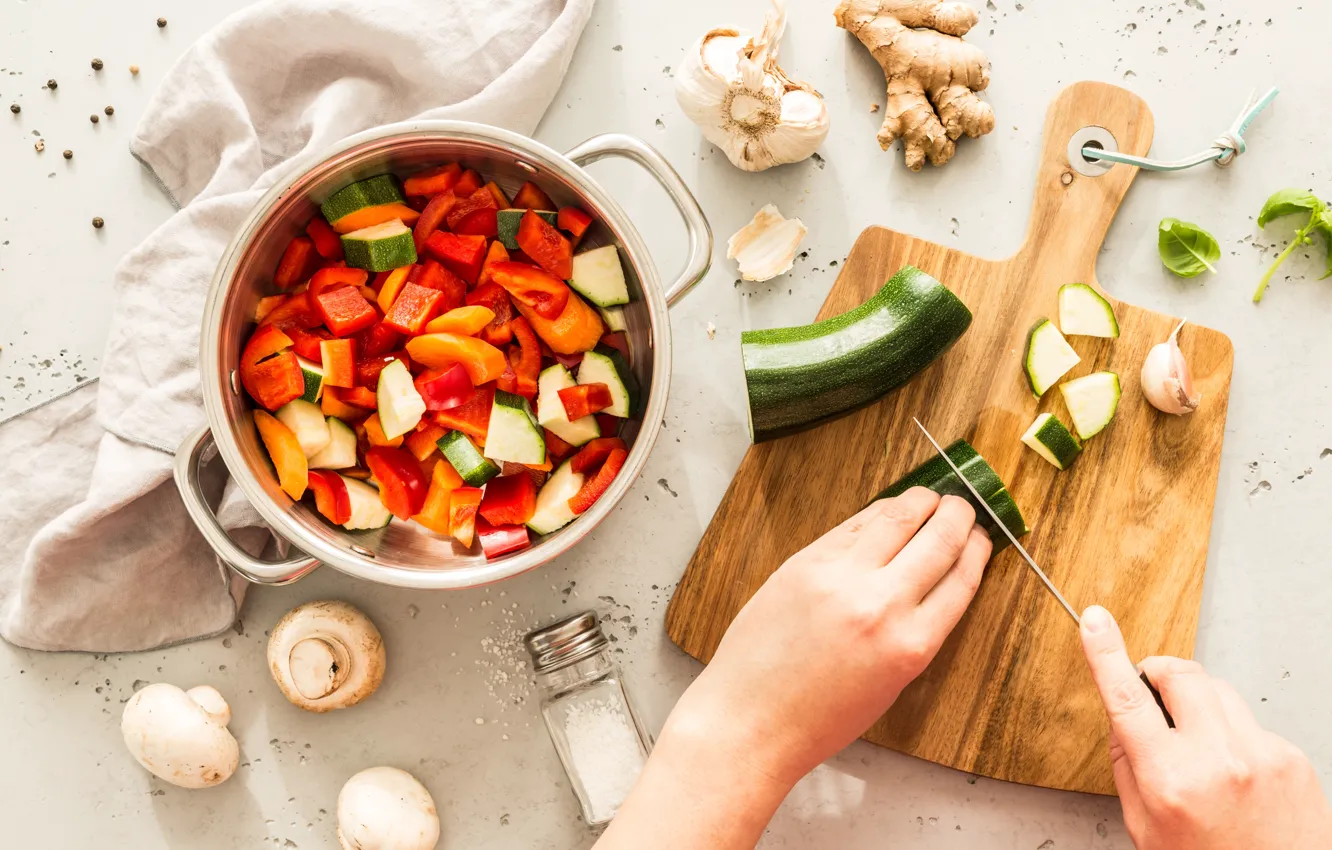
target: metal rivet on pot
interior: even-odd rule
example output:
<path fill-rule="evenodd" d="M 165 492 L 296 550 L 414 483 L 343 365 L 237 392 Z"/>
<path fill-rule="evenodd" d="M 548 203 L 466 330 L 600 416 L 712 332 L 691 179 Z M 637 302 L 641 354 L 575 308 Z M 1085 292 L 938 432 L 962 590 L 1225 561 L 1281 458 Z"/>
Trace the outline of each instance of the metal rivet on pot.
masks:
<path fill-rule="evenodd" d="M 366 557 L 375 558 L 375 553 L 357 544 L 352 544 L 349 548 L 356 553 Z"/>
<path fill-rule="evenodd" d="M 538 168 L 523 160 L 516 160 L 515 163 L 519 168 L 530 174 L 537 174 L 539 170 Z"/>
<path fill-rule="evenodd" d="M 237 370 L 232 370 L 229 375 L 229 381 L 233 394 L 239 396 L 241 392 Z"/>

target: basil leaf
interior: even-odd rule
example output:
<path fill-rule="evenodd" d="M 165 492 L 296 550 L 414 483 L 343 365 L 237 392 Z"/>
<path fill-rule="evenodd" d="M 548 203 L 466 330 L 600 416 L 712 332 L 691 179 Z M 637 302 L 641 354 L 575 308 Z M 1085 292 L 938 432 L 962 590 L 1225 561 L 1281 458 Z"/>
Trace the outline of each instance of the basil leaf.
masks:
<path fill-rule="evenodd" d="M 1319 279 L 1324 279 L 1332 277 L 1332 209 L 1326 208 L 1319 212 L 1314 221 L 1313 226 L 1314 232 L 1320 233 L 1324 240 L 1324 247 L 1327 254 L 1326 261 L 1327 270 Z"/>
<path fill-rule="evenodd" d="M 1197 225 L 1172 218 L 1165 218 L 1159 223 L 1158 248 L 1162 262 L 1168 270 L 1180 277 L 1192 278 L 1206 271 L 1216 272 L 1213 264 L 1219 260 L 1221 252 L 1218 244 L 1212 236 Z"/>
<path fill-rule="evenodd" d="M 1317 214 L 1323 212 L 1326 208 L 1322 201 L 1312 193 L 1304 189 L 1288 188 L 1274 193 L 1265 203 L 1258 218 L 1258 224 L 1261 229 L 1269 222 L 1277 218 L 1302 212 Z"/>

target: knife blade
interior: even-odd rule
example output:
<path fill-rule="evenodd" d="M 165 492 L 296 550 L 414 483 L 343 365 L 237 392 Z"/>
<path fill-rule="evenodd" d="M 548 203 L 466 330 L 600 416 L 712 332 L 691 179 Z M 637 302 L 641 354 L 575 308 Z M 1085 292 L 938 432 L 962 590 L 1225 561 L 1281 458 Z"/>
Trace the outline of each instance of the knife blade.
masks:
<path fill-rule="evenodd" d="M 914 422 L 948 466 L 1004 534 L 1029 567 L 1079 627 L 1081 623 L 1080 616 L 998 516 L 993 509 L 935 439 L 918 419 L 913 417 Z M 1160 694 L 1144 672 L 1140 672 L 1140 680 L 1146 685 L 1163 715 L 1169 727 L 1175 728 L 1174 720 L 1166 708 Z"/>

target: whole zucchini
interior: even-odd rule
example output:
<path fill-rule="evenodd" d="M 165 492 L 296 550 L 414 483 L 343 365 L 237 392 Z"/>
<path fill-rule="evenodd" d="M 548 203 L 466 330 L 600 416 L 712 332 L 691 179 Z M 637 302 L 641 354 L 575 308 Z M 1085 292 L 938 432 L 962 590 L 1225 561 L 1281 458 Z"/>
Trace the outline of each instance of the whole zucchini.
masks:
<path fill-rule="evenodd" d="M 904 266 L 867 302 L 848 312 L 811 325 L 744 332 L 741 338 L 747 390 L 751 441 L 757 443 L 797 433 L 869 405 L 916 375 L 946 350 L 967 330 L 973 315 L 961 301 L 937 280 L 913 266 Z"/>

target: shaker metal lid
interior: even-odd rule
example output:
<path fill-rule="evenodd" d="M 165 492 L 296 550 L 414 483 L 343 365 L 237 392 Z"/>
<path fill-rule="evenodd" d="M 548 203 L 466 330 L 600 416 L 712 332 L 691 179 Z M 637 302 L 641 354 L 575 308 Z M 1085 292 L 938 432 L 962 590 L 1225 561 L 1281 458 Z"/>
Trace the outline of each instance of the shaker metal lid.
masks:
<path fill-rule="evenodd" d="M 561 668 L 595 655 L 607 646 L 607 641 L 600 627 L 596 612 L 588 610 L 529 633 L 523 640 L 533 660 L 535 673 L 542 673 Z"/>

